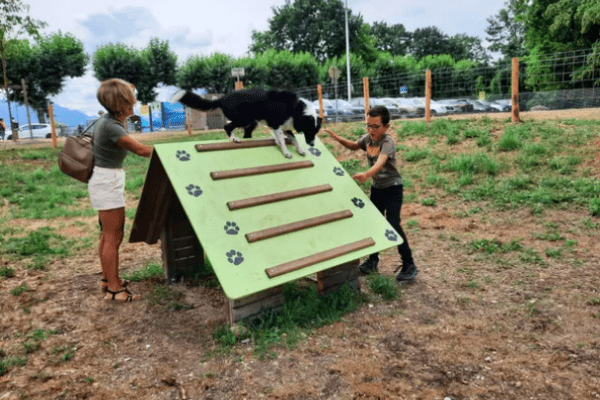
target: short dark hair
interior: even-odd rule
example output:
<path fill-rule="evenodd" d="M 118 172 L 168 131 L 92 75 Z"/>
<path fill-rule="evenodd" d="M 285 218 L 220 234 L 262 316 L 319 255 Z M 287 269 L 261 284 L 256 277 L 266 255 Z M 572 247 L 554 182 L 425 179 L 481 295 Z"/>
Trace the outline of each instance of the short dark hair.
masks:
<path fill-rule="evenodd" d="M 390 114 L 388 109 L 384 106 L 378 105 L 379 106 L 374 106 L 370 108 L 367 114 L 370 117 L 381 117 L 381 121 L 384 126 L 388 124 L 390 120 Z"/>

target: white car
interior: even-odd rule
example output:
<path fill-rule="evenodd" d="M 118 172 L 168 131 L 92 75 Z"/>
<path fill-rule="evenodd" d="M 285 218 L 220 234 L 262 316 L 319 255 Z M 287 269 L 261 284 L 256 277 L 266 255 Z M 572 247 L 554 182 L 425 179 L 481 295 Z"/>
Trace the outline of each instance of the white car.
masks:
<path fill-rule="evenodd" d="M 51 138 L 51 124 L 31 123 L 32 130 L 30 135 L 29 124 L 25 124 L 18 128 L 18 138 L 21 139 L 37 139 Z M 6 139 L 8 140 L 12 140 L 12 134 L 9 134 Z"/>

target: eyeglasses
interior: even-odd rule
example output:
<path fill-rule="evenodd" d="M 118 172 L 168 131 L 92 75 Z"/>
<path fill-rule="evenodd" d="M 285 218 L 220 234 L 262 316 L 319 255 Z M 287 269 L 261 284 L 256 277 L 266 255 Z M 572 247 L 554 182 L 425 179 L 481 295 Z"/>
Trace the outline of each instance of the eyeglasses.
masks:
<path fill-rule="evenodd" d="M 374 124 L 376 125 L 370 124 L 365 124 L 366 128 L 366 129 L 371 130 L 375 130 L 380 128 L 384 126 L 381 124 Z"/>

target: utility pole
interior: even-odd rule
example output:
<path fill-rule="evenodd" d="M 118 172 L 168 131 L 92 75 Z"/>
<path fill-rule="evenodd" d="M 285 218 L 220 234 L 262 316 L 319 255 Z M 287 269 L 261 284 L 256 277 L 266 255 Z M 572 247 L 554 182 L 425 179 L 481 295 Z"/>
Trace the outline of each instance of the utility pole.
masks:
<path fill-rule="evenodd" d="M 24 97 L 24 101 L 26 108 L 28 121 L 29 127 L 30 138 L 33 139 L 32 128 L 29 107 L 28 102 L 27 89 L 27 85 L 25 79 L 21 79 L 22 88 Z"/>
<path fill-rule="evenodd" d="M 348 4 L 347 0 L 346 0 L 345 7 L 345 28 L 346 44 L 347 66 L 347 93 L 348 101 L 351 102 L 351 85 L 350 62 L 350 52 L 349 39 L 348 16 Z"/>

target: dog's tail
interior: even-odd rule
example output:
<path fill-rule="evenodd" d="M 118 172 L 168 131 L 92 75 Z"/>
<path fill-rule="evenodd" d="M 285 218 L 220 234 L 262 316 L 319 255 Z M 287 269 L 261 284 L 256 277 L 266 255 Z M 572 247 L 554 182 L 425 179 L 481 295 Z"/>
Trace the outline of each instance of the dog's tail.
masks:
<path fill-rule="evenodd" d="M 174 94 L 171 99 L 171 102 L 179 102 L 186 106 L 191 108 L 205 111 L 221 107 L 220 106 L 220 100 L 208 100 L 201 97 L 191 92 L 184 90 L 180 90 Z"/>

